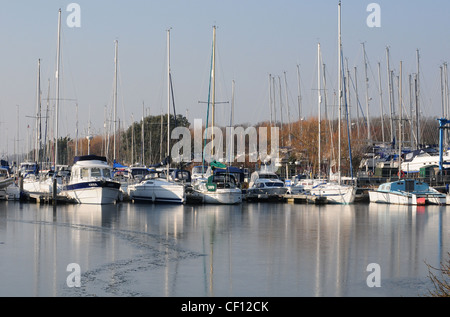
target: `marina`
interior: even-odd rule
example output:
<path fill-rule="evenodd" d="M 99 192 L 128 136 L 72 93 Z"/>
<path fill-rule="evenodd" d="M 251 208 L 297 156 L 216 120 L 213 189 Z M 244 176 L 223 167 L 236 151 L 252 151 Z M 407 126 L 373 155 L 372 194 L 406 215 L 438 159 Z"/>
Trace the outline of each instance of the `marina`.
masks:
<path fill-rule="evenodd" d="M 56 8 L 54 3 L 5 4 L 1 36 L 5 44 L 0 65 L 4 79 L 0 88 L 0 253 L 0 296 L 7 297 L 266 297 L 418 297 L 430 295 L 436 286 L 432 271 L 450 261 L 450 95 L 447 65 L 449 46 L 438 30 L 445 30 L 450 4 L 420 7 L 388 2 L 367 4 L 337 0 L 329 3 L 281 2 L 199 2 L 194 5 L 178 0 L 158 2 L 137 0 L 135 4 L 80 1 Z M 183 310 L 199 309 L 189 301 Z"/>

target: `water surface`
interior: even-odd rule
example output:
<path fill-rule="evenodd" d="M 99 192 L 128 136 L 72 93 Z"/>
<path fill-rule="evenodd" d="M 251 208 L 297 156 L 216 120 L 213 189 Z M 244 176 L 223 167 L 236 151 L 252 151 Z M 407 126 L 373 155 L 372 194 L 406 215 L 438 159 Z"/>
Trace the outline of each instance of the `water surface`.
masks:
<path fill-rule="evenodd" d="M 281 203 L 244 203 L 237 206 L 141 204 L 122 203 L 108 206 L 68 205 L 51 206 L 14 202 L 0 202 L 0 296 L 119 296 L 197 297 L 250 296 L 254 297 L 355 296 L 402 296 L 411 297 L 427 295 L 433 287 L 428 276 L 428 264 L 437 267 L 448 258 L 450 239 L 450 220 L 445 206 L 422 206 L 418 207 L 370 204 L 316 206 L 312 205 Z M 379 264 L 381 287 L 369 287 L 366 280 L 373 271 L 367 271 L 367 266 L 372 263 Z M 72 263 L 79 265 L 81 274 L 80 287 L 69 287 L 67 280 L 72 271 L 67 271 L 67 266 Z"/>

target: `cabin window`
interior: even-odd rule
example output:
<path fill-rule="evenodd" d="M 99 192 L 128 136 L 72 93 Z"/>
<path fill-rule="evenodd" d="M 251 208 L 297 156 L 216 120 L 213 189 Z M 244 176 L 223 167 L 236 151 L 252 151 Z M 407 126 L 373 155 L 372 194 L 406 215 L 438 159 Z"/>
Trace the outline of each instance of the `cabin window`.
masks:
<path fill-rule="evenodd" d="M 184 180 L 188 180 L 189 178 L 189 173 L 187 172 L 181 171 L 183 172 L 179 172 L 177 176 L 180 179 Z"/>
<path fill-rule="evenodd" d="M 106 168 L 102 169 L 102 171 L 103 177 L 110 178 L 111 178 L 111 170 Z"/>
<path fill-rule="evenodd" d="M 91 171 L 91 177 L 101 177 L 100 169 L 98 168 L 92 168 Z"/>
<path fill-rule="evenodd" d="M 264 179 L 278 179 L 278 176 L 277 175 L 269 174 L 261 174 L 260 173 L 259 178 Z"/>
<path fill-rule="evenodd" d="M 272 183 L 267 183 L 266 185 L 269 187 L 283 187 L 283 183 L 278 182 L 274 182 Z"/>
<path fill-rule="evenodd" d="M 81 178 L 88 178 L 89 176 L 89 169 L 85 168 L 82 168 L 81 171 Z"/>

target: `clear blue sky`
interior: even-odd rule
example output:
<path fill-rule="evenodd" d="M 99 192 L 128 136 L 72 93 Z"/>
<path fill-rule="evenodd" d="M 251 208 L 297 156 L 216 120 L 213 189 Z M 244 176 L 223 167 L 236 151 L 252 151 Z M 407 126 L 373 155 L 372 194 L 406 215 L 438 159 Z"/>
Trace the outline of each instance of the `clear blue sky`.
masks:
<path fill-rule="evenodd" d="M 79 135 L 86 135 L 89 123 L 94 133 L 102 133 L 106 110 L 110 114 L 112 105 L 114 70 L 114 40 L 119 40 L 119 64 L 118 115 L 123 124 L 128 125 L 142 116 L 142 102 L 151 115 L 166 113 L 166 29 L 171 28 L 171 64 L 177 113 L 185 114 L 192 123 L 195 118 L 206 120 L 206 105 L 198 102 L 207 100 L 213 24 L 217 26 L 216 102 L 231 101 L 231 82 L 235 80 L 235 124 L 254 123 L 270 119 L 268 74 L 281 77 L 283 88 L 282 103 L 286 106 L 284 91 L 284 71 L 287 77 L 290 113 L 293 120 L 298 120 L 297 96 L 298 92 L 297 65 L 300 65 L 302 105 L 302 116 L 309 117 L 317 114 L 317 43 L 321 42 L 323 61 L 327 66 L 327 80 L 330 97 L 337 84 L 337 18 L 338 0 L 305 1 L 301 0 L 171 0 L 151 1 L 147 0 L 45 1 L 24 0 L 20 1 L 2 1 L 0 13 L 0 106 L 2 115 L 0 121 L 0 157 L 14 150 L 14 139 L 19 129 L 19 149 L 26 150 L 28 135 L 32 133 L 36 104 L 37 60 L 41 59 L 42 108 L 46 109 L 48 91 L 50 87 L 50 104 L 54 106 L 55 86 L 57 23 L 58 9 L 62 8 L 62 69 L 60 98 L 69 100 L 61 101 L 59 136 L 75 135 L 76 103 L 79 108 Z M 399 61 L 403 61 L 404 94 L 406 99 L 408 75 L 416 72 L 416 49 L 420 50 L 420 74 L 422 111 L 428 116 L 441 116 L 440 78 L 439 67 L 449 59 L 450 1 L 386 0 L 382 1 L 342 0 L 342 37 L 344 54 L 350 69 L 358 67 L 358 87 L 360 100 L 365 101 L 364 66 L 361 42 L 365 43 L 369 66 L 370 115 L 379 115 L 377 63 L 381 63 L 385 113 L 388 108 L 386 76 L 386 46 L 390 47 L 392 68 L 398 75 Z M 369 28 L 366 23 L 367 15 L 366 7 L 373 1 L 381 6 L 381 28 Z M 80 5 L 81 28 L 69 28 L 65 22 L 69 13 L 65 10 L 72 1 Z M 230 104 L 217 105 L 217 124 L 228 125 Z M 17 109 L 19 109 L 19 126 L 17 127 Z"/>

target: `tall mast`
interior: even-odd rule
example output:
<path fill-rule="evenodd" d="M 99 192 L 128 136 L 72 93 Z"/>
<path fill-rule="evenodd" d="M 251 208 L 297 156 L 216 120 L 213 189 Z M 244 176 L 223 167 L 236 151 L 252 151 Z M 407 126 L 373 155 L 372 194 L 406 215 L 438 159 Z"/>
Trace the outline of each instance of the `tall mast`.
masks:
<path fill-rule="evenodd" d="M 350 127 L 352 123 L 352 115 L 351 110 L 352 106 L 351 102 L 350 85 L 350 71 L 348 67 L 348 60 L 346 57 L 346 67 L 347 79 L 344 84 L 346 93 L 347 103 L 346 110 L 347 108 L 347 115 L 350 121 Z"/>
<path fill-rule="evenodd" d="M 413 114 L 413 105 L 412 86 L 412 76 L 410 73 L 408 77 L 409 98 L 409 102 L 410 110 L 411 120 L 409 120 L 410 134 L 410 144 L 411 148 L 414 148 L 414 133 Z"/>
<path fill-rule="evenodd" d="M 448 118 L 449 112 L 448 105 L 449 107 L 448 96 L 448 79 L 447 66 L 447 62 L 445 62 L 442 69 L 442 66 L 441 69 L 441 73 L 443 74 L 443 78 L 445 79 L 441 80 L 443 85 L 443 91 L 442 95 L 443 101 L 443 111 L 444 115 L 443 116 L 444 118 Z M 448 142 L 448 130 L 445 130 L 446 145 Z"/>
<path fill-rule="evenodd" d="M 417 56 L 417 65 L 416 84 L 416 124 L 417 144 L 417 149 L 419 148 L 421 139 L 419 134 L 420 132 L 420 118 L 419 95 L 420 91 L 419 80 L 419 68 L 420 70 L 419 63 L 419 51 L 417 48 L 416 52 Z"/>
<path fill-rule="evenodd" d="M 135 129 L 134 124 L 134 116 L 132 112 L 131 117 L 131 122 L 132 122 L 131 126 L 132 130 L 131 145 L 131 164 L 134 164 L 134 132 Z"/>
<path fill-rule="evenodd" d="M 169 158 L 170 152 L 170 27 L 167 31 L 167 108 L 167 141 L 167 152 L 166 150 L 167 158 L 167 171 L 166 175 L 167 181 L 169 178 L 169 174 L 170 162 Z"/>
<path fill-rule="evenodd" d="M 56 74 L 56 95 L 55 118 L 55 131 L 54 158 L 54 163 L 55 173 L 56 171 L 56 167 L 58 163 L 58 130 L 59 96 L 59 83 L 60 53 L 60 42 L 61 20 L 61 9 L 59 9 L 58 16 L 58 21 L 57 44 L 57 51 Z"/>
<path fill-rule="evenodd" d="M 444 99 L 444 93 L 443 72 L 443 66 L 440 66 L 440 75 L 441 93 L 441 103 L 442 117 L 445 118 L 446 118 L 445 104 Z"/>
<path fill-rule="evenodd" d="M 282 132 L 283 130 L 283 110 L 282 95 L 281 80 L 279 75 L 278 77 L 279 87 L 279 91 L 280 109 L 280 113 L 281 127 Z M 284 145 L 284 141 L 283 143 L 284 138 L 284 134 L 281 135 L 281 141 L 283 147 Z"/>
<path fill-rule="evenodd" d="M 41 95 L 40 90 L 41 92 L 40 81 L 40 59 L 38 59 L 38 64 L 37 85 L 37 92 L 36 99 L 37 97 L 36 110 L 36 126 L 35 147 L 35 151 L 34 160 L 39 163 L 39 158 L 40 144 L 41 144 L 40 140 L 40 136 L 41 130 L 40 131 L 41 110 Z"/>
<path fill-rule="evenodd" d="M 272 112 L 272 95 L 271 74 L 269 74 L 269 102 L 270 118 L 270 126 L 272 126 L 273 117 Z"/>
<path fill-rule="evenodd" d="M 231 117 L 230 126 L 233 126 L 234 124 L 234 109 L 235 93 L 235 82 L 236 81 L 232 80 L 232 95 L 231 112 Z"/>
<path fill-rule="evenodd" d="M 90 112 L 91 108 L 89 105 L 89 115 L 88 130 L 87 137 L 86 137 L 88 141 L 88 155 L 90 155 L 90 143 L 92 138 L 91 133 L 91 116 L 90 118 L 91 110 Z"/>
<path fill-rule="evenodd" d="M 78 103 L 76 103 L 76 139 L 75 152 L 75 156 L 78 156 Z"/>
<path fill-rule="evenodd" d="M 216 26 L 213 26 L 213 45 L 212 60 L 211 81 L 212 86 L 211 90 L 211 96 L 212 104 L 211 102 L 212 110 L 211 137 L 212 139 L 211 144 L 211 149 L 212 153 L 211 153 L 214 157 L 214 135 L 213 137 L 215 122 L 215 60 L 216 40 Z"/>
<path fill-rule="evenodd" d="M 379 61 L 378 64 L 378 71 L 379 89 L 380 107 L 381 120 L 382 136 L 382 140 L 383 144 L 385 143 L 385 139 L 384 122 L 384 115 L 383 108 L 382 95 L 381 76 L 381 66 Z"/>
<path fill-rule="evenodd" d="M 113 107 L 114 107 L 113 114 L 114 120 L 113 118 L 114 124 L 114 128 L 113 149 L 113 161 L 116 161 L 116 143 L 117 123 L 117 74 L 118 54 L 118 41 L 116 38 L 115 43 L 115 57 L 114 61 L 115 65 L 114 78 L 114 98 L 113 103 L 114 103 Z"/>
<path fill-rule="evenodd" d="M 342 109 L 341 108 L 342 88 L 341 65 L 342 44 L 341 41 L 341 1 L 339 1 L 338 8 L 338 107 L 339 111 L 338 126 L 338 183 L 341 184 L 341 113 Z"/>
<path fill-rule="evenodd" d="M 48 157 L 50 154 L 50 142 L 48 142 L 47 135 L 48 137 L 49 113 L 50 100 L 49 102 L 50 96 L 50 79 L 48 79 L 48 90 L 47 94 L 46 113 L 45 118 L 46 118 L 45 122 L 44 139 L 44 145 L 45 143 L 44 150 L 44 160 L 47 162 L 46 167 L 46 168 L 50 168 L 48 166 L 48 161 L 49 163 Z"/>
<path fill-rule="evenodd" d="M 366 93 L 366 109 L 367 115 L 366 113 L 367 119 L 367 136 L 369 144 L 371 141 L 371 135 L 370 122 L 369 107 L 369 103 L 368 88 L 369 84 L 368 83 L 369 81 L 367 73 L 367 64 L 365 48 L 365 44 L 363 42 L 362 44 L 363 52 L 365 68 L 365 73 Z"/>
<path fill-rule="evenodd" d="M 392 93 L 393 95 L 392 84 L 392 80 L 390 67 L 389 56 L 389 47 L 386 47 L 387 68 L 387 70 L 388 88 L 389 94 L 389 100 L 390 120 L 391 140 L 392 142 L 394 139 L 395 134 L 394 130 L 393 117 L 394 113 L 393 108 L 393 98 Z"/>
<path fill-rule="evenodd" d="M 142 152 L 141 163 L 143 166 L 145 161 L 144 158 L 145 149 L 144 134 L 144 122 L 145 118 L 144 107 L 144 101 L 142 104 L 142 119 L 141 136 L 141 144 Z"/>
<path fill-rule="evenodd" d="M 390 75 L 391 79 L 392 99 L 392 111 L 393 111 L 392 115 L 392 119 L 394 122 L 395 114 L 395 100 L 394 83 L 394 72 L 392 69 L 390 72 L 391 76 Z M 393 134 L 395 137 L 396 133 L 395 128 L 395 124 L 393 124 L 394 129 Z"/>
<path fill-rule="evenodd" d="M 231 112 L 230 123 L 230 127 L 233 127 L 234 125 L 234 108 L 235 90 L 235 82 L 236 81 L 232 80 L 232 95 Z M 229 150 L 230 156 L 228 159 L 229 163 L 231 164 L 233 160 L 233 155 L 234 151 L 233 146 L 233 140 L 230 140 L 230 144 L 226 145 L 229 147 L 230 151 Z"/>
<path fill-rule="evenodd" d="M 15 105 L 17 106 L 17 136 L 15 141 L 14 139 L 14 149 L 16 160 L 16 166 L 17 170 L 20 166 L 19 165 L 19 130 L 20 132 L 19 123 L 19 105 Z"/>
<path fill-rule="evenodd" d="M 359 104 L 358 86 L 357 68 L 355 65 L 354 69 L 355 77 L 355 93 L 357 118 L 357 134 L 358 140 L 360 137 L 360 121 L 359 108 L 360 102 Z"/>
<path fill-rule="evenodd" d="M 318 66 L 317 72 L 318 70 L 317 76 L 318 76 L 317 80 L 318 100 L 318 167 L 319 181 L 321 178 L 321 75 L 320 77 L 321 73 L 320 74 L 321 69 L 320 48 L 320 43 L 318 43 L 317 60 L 318 58 L 317 68 Z"/>
<path fill-rule="evenodd" d="M 442 115 L 443 119 L 448 117 L 448 97 L 447 99 L 448 94 L 448 90 L 447 71 L 447 64 L 445 61 L 441 67 L 440 65 L 441 83 L 441 97 Z"/>
<path fill-rule="evenodd" d="M 300 72 L 299 66 L 297 63 L 297 69 L 298 93 L 298 111 L 299 115 L 298 119 L 300 122 L 301 118 L 301 95 Z"/>
<path fill-rule="evenodd" d="M 400 61 L 400 66 L 399 73 L 400 71 L 399 80 L 399 102 L 398 100 L 399 108 L 399 143 L 398 162 L 398 174 L 400 179 L 401 177 L 401 161 L 402 141 L 402 61 Z"/>
<path fill-rule="evenodd" d="M 328 120 L 328 116 L 327 107 L 328 107 L 327 102 L 327 91 L 326 72 L 326 64 L 324 63 L 322 63 L 323 71 L 322 70 L 323 78 L 323 99 L 324 107 L 323 105 L 324 111 L 324 120 Z"/>
<path fill-rule="evenodd" d="M 108 149 L 109 141 L 109 129 L 107 129 L 108 115 L 107 105 L 104 105 L 104 117 L 103 132 L 103 136 L 104 142 L 102 142 L 103 151 L 103 155 L 106 157 L 109 157 Z"/>
<path fill-rule="evenodd" d="M 272 81 L 273 97 L 273 105 L 274 117 L 274 121 L 275 125 L 277 125 L 276 104 L 276 98 L 275 81 L 275 76 L 272 76 Z"/>
<path fill-rule="evenodd" d="M 289 147 L 291 144 L 291 121 L 289 104 L 288 99 L 288 90 L 287 81 L 286 72 L 284 72 L 285 86 L 285 94 L 287 111 L 288 123 L 288 131 L 289 135 L 288 139 L 289 143 Z"/>

